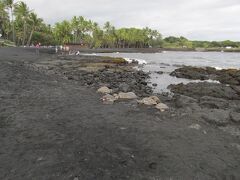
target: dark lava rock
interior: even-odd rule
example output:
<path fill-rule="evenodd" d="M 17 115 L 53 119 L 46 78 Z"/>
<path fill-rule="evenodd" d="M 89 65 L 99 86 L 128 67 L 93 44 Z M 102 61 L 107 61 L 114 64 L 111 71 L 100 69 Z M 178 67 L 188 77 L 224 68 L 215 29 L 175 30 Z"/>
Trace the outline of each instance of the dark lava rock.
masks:
<path fill-rule="evenodd" d="M 224 70 L 217 71 L 218 78 L 216 79 L 218 80 L 222 83 L 227 84 L 236 85 L 240 85 L 240 70 L 234 69 L 222 69 Z"/>
<path fill-rule="evenodd" d="M 216 70 L 215 68 L 209 67 L 204 67 L 206 68 L 200 67 L 184 66 L 184 67 L 177 69 L 170 74 L 170 75 L 175 76 L 179 78 L 184 78 L 196 80 L 206 80 L 210 79 L 212 80 L 216 80 L 224 84 L 236 85 L 240 85 L 240 70 L 234 69 L 230 69 Z"/>
<path fill-rule="evenodd" d="M 179 78 L 183 78 L 197 80 L 204 80 L 213 79 L 213 78 L 209 76 L 212 75 L 216 74 L 217 69 L 209 67 L 205 68 L 194 67 L 190 66 L 184 66 L 184 67 L 177 69 L 170 74 L 171 76 L 175 76 Z"/>
<path fill-rule="evenodd" d="M 175 105 L 177 108 L 181 108 L 192 107 L 192 109 L 195 109 L 199 107 L 197 103 L 199 102 L 195 99 L 194 98 L 182 95 L 174 95 L 173 99 L 175 103 Z"/>
<path fill-rule="evenodd" d="M 227 125 L 230 121 L 230 112 L 228 110 L 212 109 L 204 109 L 202 114 L 201 117 L 207 122 L 211 124 L 213 124 L 219 126 L 223 126 Z"/>
<path fill-rule="evenodd" d="M 107 88 L 108 87 L 115 90 L 114 92 L 122 91 L 123 92 L 132 92 L 136 93 L 137 96 L 141 97 L 150 95 L 152 92 L 152 88 L 148 86 L 147 80 L 150 77 L 149 74 L 142 71 L 123 70 L 119 69 L 117 70 L 104 68 L 95 72 L 77 71 L 69 71 L 64 74 L 68 77 L 75 77 L 74 80 L 77 80 L 80 84 L 94 87 L 98 88 L 102 86 L 103 84 L 107 84 Z"/>
<path fill-rule="evenodd" d="M 119 86 L 119 91 L 124 92 L 129 92 L 131 90 L 129 85 L 126 83 L 121 83 Z"/>
<path fill-rule="evenodd" d="M 159 85 L 155 83 L 153 84 L 152 85 L 152 86 L 157 87 Z"/>
<path fill-rule="evenodd" d="M 173 93 L 183 94 L 184 95 L 192 97 L 198 99 L 205 96 L 210 96 L 212 97 L 225 99 L 232 100 L 239 100 L 240 98 L 240 97 L 236 91 L 229 86 L 227 86 L 223 84 L 211 83 L 205 82 L 202 82 L 198 83 L 191 83 L 184 85 L 183 83 L 176 85 L 170 85 L 169 87 Z"/>
<path fill-rule="evenodd" d="M 227 109 L 229 106 L 229 104 L 227 100 L 219 98 L 217 98 L 209 96 L 204 96 L 200 98 L 200 106 L 205 108 L 220 109 Z"/>

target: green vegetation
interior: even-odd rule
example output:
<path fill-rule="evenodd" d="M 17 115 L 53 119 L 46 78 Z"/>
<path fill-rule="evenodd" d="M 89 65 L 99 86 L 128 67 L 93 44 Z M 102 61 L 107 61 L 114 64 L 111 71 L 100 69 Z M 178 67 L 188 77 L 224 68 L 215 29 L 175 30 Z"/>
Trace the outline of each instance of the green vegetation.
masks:
<path fill-rule="evenodd" d="M 75 16 L 70 20 L 65 20 L 61 22 L 57 22 L 54 26 L 48 25 L 44 23 L 43 19 L 39 18 L 27 5 L 26 3 L 20 1 L 16 2 L 13 0 L 0 0 L 0 33 L 3 39 L 7 40 L 12 42 L 19 46 L 35 44 L 39 42 L 43 45 L 61 45 L 67 43 L 83 44 L 85 46 L 91 48 L 150 48 L 148 47 L 183 49 L 192 49 L 197 48 L 214 49 L 227 47 L 240 48 L 240 42 L 226 41 L 219 42 L 213 41 L 214 42 L 202 41 L 191 41 L 184 37 L 178 37 L 170 36 L 163 39 L 161 34 L 156 30 L 151 29 L 147 27 L 142 29 L 138 28 L 115 28 L 110 22 L 106 22 L 102 28 L 96 23 L 81 16 L 79 17 Z"/>
<path fill-rule="evenodd" d="M 61 22 L 55 24 L 52 30 L 53 35 L 58 44 L 67 43 L 83 43 L 87 46 L 93 48 L 93 47 L 98 48 L 98 47 L 107 48 L 142 48 L 152 46 L 156 46 L 161 44 L 162 40 L 161 34 L 158 31 L 147 28 L 142 29 L 132 28 L 125 28 L 117 29 L 108 22 L 105 23 L 103 29 L 95 22 L 88 20 L 81 16 L 77 18 L 75 15 L 70 22 L 65 20 Z"/>

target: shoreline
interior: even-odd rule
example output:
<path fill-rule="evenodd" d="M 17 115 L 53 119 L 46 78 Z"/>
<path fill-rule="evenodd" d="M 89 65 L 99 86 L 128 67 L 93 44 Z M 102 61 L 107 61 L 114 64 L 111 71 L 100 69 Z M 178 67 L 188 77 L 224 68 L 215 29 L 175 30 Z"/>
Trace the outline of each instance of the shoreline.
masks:
<path fill-rule="evenodd" d="M 166 51 L 173 52 L 213 52 L 232 53 L 239 53 L 240 51 L 240 49 L 225 49 L 219 48 L 203 49 L 199 50 L 190 48 L 98 48 L 94 49 L 86 48 L 77 49 L 79 48 L 74 48 L 69 51 L 74 52 L 76 52 L 93 54 L 96 53 L 131 53 L 162 53 Z M 56 53 L 56 49 L 52 47 L 44 47 L 44 46 L 40 48 L 42 52 L 51 54 L 55 54 Z M 25 49 L 31 51 L 36 48 L 34 47 L 11 47 L 13 49 Z M 0 48 L 4 48 L 8 49 L 9 47 L 0 47 Z M 65 52 L 63 51 L 58 51 L 61 52 Z"/>
<path fill-rule="evenodd" d="M 71 49 L 71 51 L 79 51 L 85 53 L 161 53 L 165 51 L 186 52 L 214 52 L 239 53 L 240 51 L 240 49 L 224 49 L 220 48 L 212 49 L 201 49 L 201 50 L 189 48 L 106 48 L 90 49 L 83 48 L 79 49 Z"/>

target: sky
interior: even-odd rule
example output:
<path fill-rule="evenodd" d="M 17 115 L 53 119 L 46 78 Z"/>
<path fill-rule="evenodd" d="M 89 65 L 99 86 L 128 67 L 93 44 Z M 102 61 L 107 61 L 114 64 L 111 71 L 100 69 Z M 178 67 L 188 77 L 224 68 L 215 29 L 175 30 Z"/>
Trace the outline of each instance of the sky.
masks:
<path fill-rule="evenodd" d="M 177 36 L 183 36 L 193 40 L 204 40 L 217 41 L 229 39 L 229 40 L 240 41 L 240 0 L 66 0 L 22 0 L 33 10 L 48 23 L 53 25 L 55 22 L 65 20 L 65 19 L 69 20 L 74 16 L 83 16 L 97 22 L 102 26 L 106 21 L 110 21 L 115 27 L 137 27 L 141 28 L 146 26 L 157 30 L 165 37 L 170 35 Z"/>

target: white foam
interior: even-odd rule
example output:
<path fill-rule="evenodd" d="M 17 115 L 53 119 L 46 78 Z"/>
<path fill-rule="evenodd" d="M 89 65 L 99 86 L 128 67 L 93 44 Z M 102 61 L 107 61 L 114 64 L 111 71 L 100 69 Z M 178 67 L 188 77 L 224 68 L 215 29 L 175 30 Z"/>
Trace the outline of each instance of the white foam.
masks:
<path fill-rule="evenodd" d="M 87 56 L 97 56 L 97 54 L 95 53 L 82 53 L 82 55 Z M 79 55 L 81 55 L 80 53 Z"/>
<path fill-rule="evenodd" d="M 140 65 L 148 64 L 147 63 L 145 60 L 141 59 L 128 58 L 124 58 L 128 63 L 132 63 L 136 62 Z"/>
<path fill-rule="evenodd" d="M 213 67 L 217 70 L 222 70 L 224 68 L 218 67 Z"/>
<path fill-rule="evenodd" d="M 204 82 L 214 83 L 219 84 L 221 84 L 220 81 L 214 80 L 208 79 L 210 80 L 204 80 Z"/>

